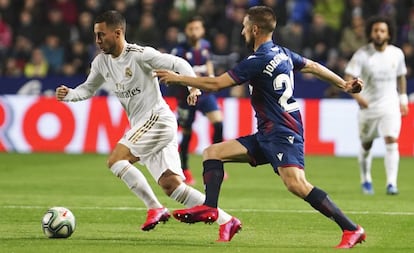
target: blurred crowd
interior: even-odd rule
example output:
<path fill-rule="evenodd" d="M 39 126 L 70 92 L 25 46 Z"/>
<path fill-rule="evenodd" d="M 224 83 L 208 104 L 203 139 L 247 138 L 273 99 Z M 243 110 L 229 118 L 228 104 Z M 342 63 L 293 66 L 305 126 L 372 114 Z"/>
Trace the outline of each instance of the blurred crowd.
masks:
<path fill-rule="evenodd" d="M 185 40 L 183 28 L 187 18 L 195 14 L 204 16 L 207 33 L 206 37 L 212 44 L 213 60 L 217 75 L 231 67 L 248 53 L 241 35 L 242 20 L 248 7 L 256 5 L 266 5 L 272 7 L 277 15 L 278 25 L 275 34 L 275 42 L 325 65 L 340 75 L 353 52 L 367 42 L 364 27 L 365 20 L 373 15 L 385 15 L 390 17 L 396 22 L 397 34 L 392 43 L 404 49 L 408 70 L 408 78 L 413 77 L 414 55 L 414 0 L 81 0 L 0 0 L 0 76 L 15 77 L 44 77 L 48 75 L 84 75 L 88 73 L 90 62 L 98 51 L 94 41 L 93 27 L 94 17 L 103 10 L 114 9 L 122 13 L 127 19 L 127 41 L 152 46 L 164 52 L 169 52 L 179 42 Z"/>

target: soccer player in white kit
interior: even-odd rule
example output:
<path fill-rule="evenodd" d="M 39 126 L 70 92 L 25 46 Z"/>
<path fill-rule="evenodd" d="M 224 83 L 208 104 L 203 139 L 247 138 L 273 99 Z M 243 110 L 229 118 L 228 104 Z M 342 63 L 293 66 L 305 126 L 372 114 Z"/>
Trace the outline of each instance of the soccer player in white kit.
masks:
<path fill-rule="evenodd" d="M 131 128 L 119 141 L 109 156 L 107 163 L 111 171 L 124 182 L 134 194 L 142 200 L 148 209 L 146 222 L 141 226 L 142 230 L 147 231 L 152 229 L 160 222 L 166 222 L 170 217 L 169 211 L 158 200 L 143 174 L 132 163 L 139 162 L 146 166 L 152 176 L 168 196 L 185 206 L 190 207 L 202 204 L 205 198 L 204 194 L 185 184 L 178 151 L 177 132 L 177 123 L 175 115 L 162 97 L 157 77 L 153 73 L 154 69 L 165 68 L 176 72 L 196 76 L 191 66 L 184 59 L 168 54 L 164 54 L 151 47 L 144 47 L 126 42 L 125 38 L 126 22 L 124 17 L 116 11 L 107 11 L 97 17 L 94 26 L 95 39 L 102 52 L 96 56 L 91 65 L 91 70 L 85 82 L 73 89 L 62 85 L 56 89 L 57 100 L 74 102 L 87 99 L 93 96 L 98 88 L 105 82 L 109 83 L 113 92 L 118 98 L 127 113 Z M 218 223 L 220 227 L 218 241 L 230 241 L 236 232 L 241 229 L 241 224 L 238 219 L 220 210 Z M 189 97 L 189 103 L 194 104 L 200 91 L 192 88 Z"/>
<path fill-rule="evenodd" d="M 386 17 L 375 16 L 368 20 L 366 28 L 366 35 L 370 42 L 355 52 L 345 70 L 345 79 L 349 80 L 356 77 L 360 78 L 366 83 L 361 93 L 352 95 L 356 100 L 360 107 L 358 118 L 359 124 L 359 136 L 361 143 L 361 149 L 358 158 L 360 169 L 360 173 L 362 190 L 364 194 L 374 194 L 372 183 L 371 171 L 372 157 L 370 150 L 374 140 L 379 137 L 383 137 L 385 142 L 386 150 L 384 161 L 387 182 L 386 183 L 386 193 L 390 195 L 398 195 L 397 180 L 399 165 L 399 161 L 398 138 L 400 133 L 401 123 L 401 116 L 405 116 L 408 112 L 408 98 L 406 92 L 406 70 L 405 59 L 402 50 L 395 46 L 390 44 L 394 35 L 394 27 L 390 19 Z"/>

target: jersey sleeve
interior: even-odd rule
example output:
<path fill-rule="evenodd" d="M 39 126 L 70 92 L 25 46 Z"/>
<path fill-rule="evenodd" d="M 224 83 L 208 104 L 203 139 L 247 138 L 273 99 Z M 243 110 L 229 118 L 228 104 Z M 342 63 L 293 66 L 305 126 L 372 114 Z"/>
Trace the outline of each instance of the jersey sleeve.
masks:
<path fill-rule="evenodd" d="M 360 76 L 362 71 L 362 67 L 363 55 L 361 50 L 357 50 L 359 51 L 356 51 L 348 63 L 344 71 L 345 73 L 354 77 L 356 77 Z"/>
<path fill-rule="evenodd" d="M 150 47 L 145 47 L 144 51 L 142 55 L 142 61 L 150 71 L 157 69 L 164 69 L 171 70 L 180 74 L 188 76 L 196 76 L 191 66 L 188 62 L 181 58 L 167 53 L 162 53 L 155 49 Z"/>
<path fill-rule="evenodd" d="M 95 58 L 91 65 L 91 70 L 85 82 L 79 85 L 75 88 L 74 89 L 70 89 L 68 93 L 63 100 L 64 101 L 69 101 L 74 102 L 84 100 L 89 98 L 93 96 L 98 88 L 104 83 L 104 79 L 102 75 L 100 73 L 98 68 L 98 64 L 99 60 L 97 59 L 99 56 Z"/>
<path fill-rule="evenodd" d="M 306 64 L 306 58 L 292 51 L 288 50 L 288 54 L 289 54 L 292 61 L 293 67 L 294 67 L 294 71 L 298 71 L 302 69 Z M 287 50 L 286 48 L 285 50 Z"/>
<path fill-rule="evenodd" d="M 239 85 L 244 83 L 248 81 L 257 73 L 257 68 L 254 66 L 258 66 L 254 63 L 255 56 L 251 56 L 249 57 L 248 57 L 243 60 L 232 69 L 227 72 L 230 76 L 236 83 L 236 85 Z"/>
<path fill-rule="evenodd" d="M 407 75 L 407 68 L 405 62 L 405 58 L 404 54 L 401 49 L 398 49 L 399 61 L 398 60 L 397 72 L 397 76 Z"/>

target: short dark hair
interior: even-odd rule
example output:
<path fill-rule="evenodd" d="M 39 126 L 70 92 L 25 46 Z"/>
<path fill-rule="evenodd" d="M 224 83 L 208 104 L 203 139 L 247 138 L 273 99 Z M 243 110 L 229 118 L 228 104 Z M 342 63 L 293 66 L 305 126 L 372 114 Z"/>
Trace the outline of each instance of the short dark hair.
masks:
<path fill-rule="evenodd" d="M 101 23 L 105 22 L 108 26 L 115 27 L 117 28 L 118 27 L 123 29 L 124 33 L 126 32 L 126 21 L 124 17 L 117 11 L 113 10 L 109 10 L 109 11 L 104 12 L 99 15 L 95 18 L 95 24 L 97 23 Z"/>
<path fill-rule="evenodd" d="M 367 21 L 365 29 L 365 33 L 366 37 L 370 43 L 372 41 L 371 34 L 373 25 L 377 23 L 386 23 L 387 25 L 390 38 L 389 43 L 393 42 L 395 38 L 395 24 L 389 17 L 385 16 L 374 16 L 370 18 Z"/>
<path fill-rule="evenodd" d="M 187 20 L 186 24 L 188 24 L 192 22 L 198 21 L 204 24 L 204 19 L 203 17 L 199 15 L 194 15 L 196 16 L 192 16 Z"/>
<path fill-rule="evenodd" d="M 277 20 L 276 22 L 276 17 L 274 11 L 270 7 L 264 6 L 255 6 L 248 9 L 246 14 L 249 16 L 249 20 L 255 25 L 256 25 L 266 33 L 270 33 L 273 32 L 276 26 Z"/>

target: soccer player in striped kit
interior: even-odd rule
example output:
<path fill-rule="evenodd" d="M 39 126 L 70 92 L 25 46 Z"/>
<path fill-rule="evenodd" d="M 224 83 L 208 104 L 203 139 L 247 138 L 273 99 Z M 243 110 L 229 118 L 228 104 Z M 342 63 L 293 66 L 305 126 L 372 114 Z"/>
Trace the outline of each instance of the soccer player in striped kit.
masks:
<path fill-rule="evenodd" d="M 312 74 L 349 93 L 359 92 L 362 88 L 363 82 L 359 78 L 347 82 L 324 66 L 301 56 L 283 47 L 279 46 L 272 41 L 273 32 L 276 26 L 276 18 L 272 9 L 265 6 L 256 6 L 249 9 L 243 21 L 242 33 L 248 46 L 254 52 L 232 69 L 217 77 L 194 77 L 181 75 L 167 70 L 157 70 L 156 72 L 162 82 L 173 84 L 189 85 L 208 91 L 215 91 L 247 82 L 252 86 L 251 103 L 256 113 L 258 133 L 211 145 L 203 151 L 203 177 L 205 186 L 206 198 L 204 204 L 188 209 L 176 210 L 172 213 L 176 219 L 188 223 L 212 221 L 217 218 L 217 204 L 224 173 L 223 166 L 224 162 L 242 162 L 249 163 L 253 166 L 265 164 L 271 164 L 275 173 L 279 175 L 289 191 L 305 201 L 322 214 L 337 223 L 343 232 L 341 242 L 335 247 L 340 248 L 350 248 L 365 240 L 366 236 L 364 229 L 351 220 L 335 205 L 326 192 L 308 182 L 305 176 L 303 127 L 298 103 L 293 96 L 294 82 L 294 70 Z"/>
<path fill-rule="evenodd" d="M 59 86 L 56 90 L 56 98 L 61 101 L 75 102 L 90 98 L 103 83 L 107 82 L 127 113 L 131 128 L 119 141 L 109 156 L 107 164 L 113 174 L 120 178 L 138 198 L 142 200 L 148 209 L 146 222 L 141 226 L 142 230 L 147 231 L 153 229 L 158 223 L 167 221 L 170 216 L 169 211 L 158 200 L 143 174 L 133 163 L 138 162 L 146 166 L 152 176 L 169 197 L 186 206 L 190 207 L 202 204 L 206 197 L 202 193 L 183 182 L 184 177 L 178 152 L 177 131 L 177 121 L 175 115 L 162 97 L 158 80 L 154 73 L 156 68 L 165 68 L 180 73 L 195 76 L 194 72 L 189 64 L 182 58 L 168 54 L 163 54 L 151 47 L 145 47 L 129 43 L 125 40 L 126 20 L 118 11 L 107 11 L 96 17 L 94 28 L 95 40 L 102 52 L 96 56 L 91 65 L 91 70 L 85 82 L 72 89 L 64 85 Z M 241 229 L 241 224 L 238 219 L 221 210 L 217 222 L 220 226 L 218 241 L 226 242 L 231 240 L 235 233 Z M 191 89 L 191 93 L 188 98 L 190 104 L 195 104 L 197 97 L 201 92 L 197 89 Z"/>

